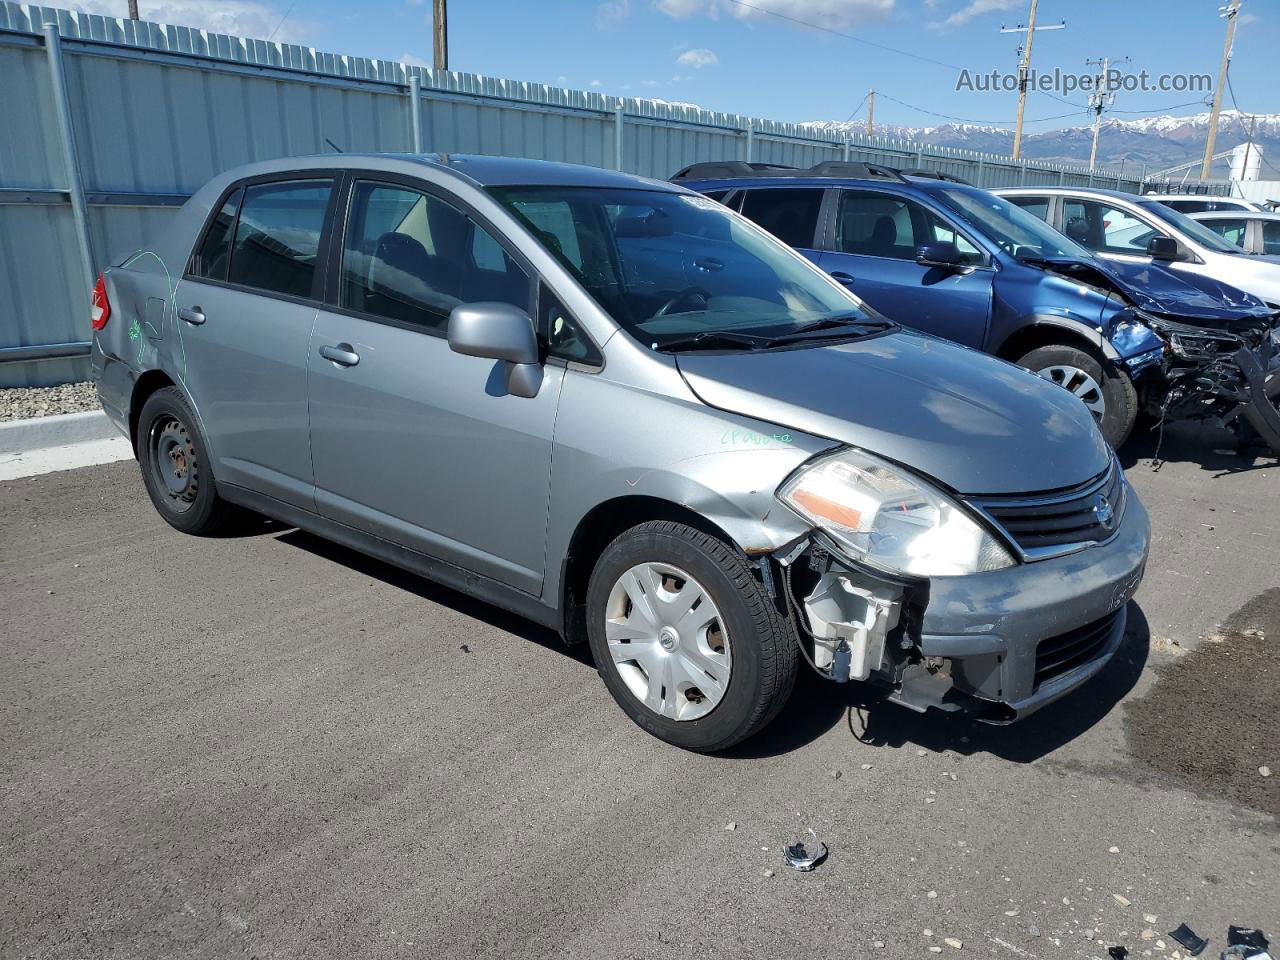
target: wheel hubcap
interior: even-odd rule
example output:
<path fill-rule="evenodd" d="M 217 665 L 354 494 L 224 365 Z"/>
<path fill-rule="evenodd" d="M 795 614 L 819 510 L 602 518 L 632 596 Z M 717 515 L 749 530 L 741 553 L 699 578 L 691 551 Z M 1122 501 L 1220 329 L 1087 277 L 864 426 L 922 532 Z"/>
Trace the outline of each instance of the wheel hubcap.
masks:
<path fill-rule="evenodd" d="M 1096 420 L 1101 420 L 1105 413 L 1105 401 L 1102 389 L 1098 382 L 1084 370 L 1069 365 L 1054 365 L 1035 371 L 1042 377 L 1066 389 L 1080 399 L 1090 411 Z"/>
<path fill-rule="evenodd" d="M 153 424 L 150 437 L 152 469 L 159 486 L 167 494 L 172 508 L 178 512 L 185 512 L 195 500 L 198 490 L 198 472 L 195 451 L 184 424 L 172 417 L 162 417 Z"/>
<path fill-rule="evenodd" d="M 606 609 L 605 635 L 615 668 L 631 693 L 650 710 L 671 720 L 688 721 L 705 716 L 719 704 L 727 690 L 731 669 L 730 644 L 718 609 L 705 589 L 680 568 L 661 563 L 642 563 L 627 570 L 612 587 Z"/>

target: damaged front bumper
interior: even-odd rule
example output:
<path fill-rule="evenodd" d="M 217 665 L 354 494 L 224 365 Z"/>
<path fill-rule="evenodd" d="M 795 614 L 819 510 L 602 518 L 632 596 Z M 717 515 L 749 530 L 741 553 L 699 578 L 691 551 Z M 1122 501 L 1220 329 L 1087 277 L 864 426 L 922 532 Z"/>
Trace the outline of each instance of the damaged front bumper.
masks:
<path fill-rule="evenodd" d="M 990 572 L 917 581 L 894 581 L 851 561 L 818 537 L 780 559 L 791 609 L 807 639 L 804 648 L 816 670 L 834 680 L 865 679 L 888 690 L 888 699 L 915 710 L 966 711 L 988 722 L 1007 723 L 1027 715 L 1070 692 L 1100 671 L 1119 647 L 1126 627 L 1126 606 L 1142 578 L 1149 548 L 1149 520 L 1139 498 L 1130 495 L 1114 535 L 1108 541 L 1062 556 L 1027 562 Z"/>

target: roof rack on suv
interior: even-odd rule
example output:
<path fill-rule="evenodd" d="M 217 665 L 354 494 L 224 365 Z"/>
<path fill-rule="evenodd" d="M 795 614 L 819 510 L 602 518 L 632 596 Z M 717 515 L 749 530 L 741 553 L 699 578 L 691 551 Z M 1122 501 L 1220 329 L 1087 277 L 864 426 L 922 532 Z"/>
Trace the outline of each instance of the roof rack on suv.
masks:
<path fill-rule="evenodd" d="M 919 168 L 913 168 L 899 171 L 905 177 L 914 177 L 925 178 L 957 183 L 965 185 L 971 185 L 970 181 L 968 181 L 960 177 L 939 171 L 930 170 Z"/>
<path fill-rule="evenodd" d="M 806 169 L 789 167 L 783 165 L 732 160 L 726 161 L 696 163 L 684 168 L 672 176 L 671 180 L 725 179 L 747 177 L 815 177 L 857 179 L 886 179 L 904 182 L 909 175 L 965 184 L 969 182 L 958 177 L 940 172 L 915 168 L 906 170 L 899 170 L 886 165 L 856 161 L 832 160 L 820 162 Z"/>
<path fill-rule="evenodd" d="M 734 160 L 695 163 L 682 169 L 672 176 L 670 180 L 691 179 L 718 179 L 751 176 L 770 176 L 785 175 L 790 172 L 800 172 L 786 165 Z"/>

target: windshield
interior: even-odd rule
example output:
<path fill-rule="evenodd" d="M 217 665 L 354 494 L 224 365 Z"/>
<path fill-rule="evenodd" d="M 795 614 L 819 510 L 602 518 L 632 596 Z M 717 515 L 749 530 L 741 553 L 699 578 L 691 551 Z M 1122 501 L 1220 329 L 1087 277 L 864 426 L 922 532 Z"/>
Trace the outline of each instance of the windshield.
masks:
<path fill-rule="evenodd" d="M 1002 198 L 982 191 L 949 188 L 933 192 L 935 197 L 1014 257 L 1072 258 L 1092 260 L 1093 254 L 1030 213 Z"/>
<path fill-rule="evenodd" d="M 699 338 L 696 346 L 749 348 L 804 331 L 849 326 L 852 334 L 860 321 L 882 330 L 886 322 L 771 236 L 706 197 L 658 191 L 564 187 L 503 187 L 490 190 L 575 277 L 592 296 L 632 336 L 655 349 L 688 347 L 692 338 Z"/>
<path fill-rule="evenodd" d="M 1139 207 L 1180 231 L 1204 247 L 1215 252 L 1230 254 L 1244 254 L 1242 250 L 1226 241 L 1213 231 L 1189 217 L 1158 202 L 1144 200 L 1136 202 Z"/>

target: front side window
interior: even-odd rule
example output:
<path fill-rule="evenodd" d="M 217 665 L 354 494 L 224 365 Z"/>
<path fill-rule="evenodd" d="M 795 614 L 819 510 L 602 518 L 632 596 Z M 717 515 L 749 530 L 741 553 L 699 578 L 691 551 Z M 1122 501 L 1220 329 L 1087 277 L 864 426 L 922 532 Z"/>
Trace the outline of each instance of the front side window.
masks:
<path fill-rule="evenodd" d="M 1243 254 L 1243 251 L 1224 240 L 1204 225 L 1158 202 L 1142 200 L 1135 203 L 1140 208 L 1168 226 L 1180 232 L 1211 251 L 1229 254 Z"/>
<path fill-rule="evenodd" d="M 722 347 L 727 338 L 753 344 L 771 337 L 792 334 L 816 321 L 882 323 L 863 309 L 860 303 L 815 267 L 746 220 L 706 197 L 662 191 L 550 187 L 490 187 L 490 192 L 513 213 L 615 321 L 640 342 L 657 350 L 695 336 L 726 334 L 710 342 Z M 555 327 L 547 326 L 553 344 Z"/>
<path fill-rule="evenodd" d="M 1091 200 L 1067 199 L 1064 203 L 1064 232 L 1073 239 L 1092 249 L 1113 253 L 1133 255 L 1145 255 L 1148 243 L 1158 233 L 1148 222 L 1114 205 Z"/>
<path fill-rule="evenodd" d="M 226 281 L 232 236 L 240 203 L 243 196 L 243 189 L 238 188 L 229 195 L 209 225 L 199 249 L 194 254 L 189 269 L 196 277 Z"/>
<path fill-rule="evenodd" d="M 813 248 L 823 192 L 819 189 L 765 189 L 746 190 L 740 212 L 785 243 L 798 248 Z"/>
<path fill-rule="evenodd" d="M 1005 199 L 977 189 L 964 187 L 948 187 L 931 191 L 931 196 L 986 239 L 1014 257 L 1044 257 L 1089 258 L 1089 252 L 1027 211 Z"/>
<path fill-rule="evenodd" d="M 877 257 L 914 260 L 917 239 L 909 202 L 901 197 L 871 192 L 846 190 L 841 192 L 837 216 L 836 250 L 845 253 Z"/>
<path fill-rule="evenodd" d="M 227 279 L 232 283 L 268 292 L 303 298 L 311 298 L 320 242 L 332 181 L 327 179 L 258 184 L 246 188 L 235 232 Z"/>
<path fill-rule="evenodd" d="M 442 199 L 405 187 L 361 181 L 355 185 L 342 253 L 340 307 L 441 332 L 445 331 L 451 310 L 460 304 L 481 301 L 502 301 L 528 310 L 530 297 L 528 276 L 485 228 Z"/>
<path fill-rule="evenodd" d="M 1246 240 L 1247 221 L 1243 219 L 1216 219 L 1208 221 L 1201 221 L 1202 224 L 1231 244 L 1244 248 Z"/>

